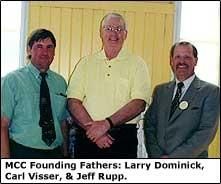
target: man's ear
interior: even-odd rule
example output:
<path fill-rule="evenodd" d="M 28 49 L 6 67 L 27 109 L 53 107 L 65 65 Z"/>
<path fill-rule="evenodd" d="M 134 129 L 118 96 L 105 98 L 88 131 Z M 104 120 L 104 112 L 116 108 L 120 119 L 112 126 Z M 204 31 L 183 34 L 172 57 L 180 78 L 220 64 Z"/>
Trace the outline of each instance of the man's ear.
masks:
<path fill-rule="evenodd" d="M 172 66 L 172 57 L 170 57 L 170 66 Z"/>
<path fill-rule="evenodd" d="M 27 54 L 30 55 L 31 55 L 31 49 L 29 45 L 26 50 Z"/>
<path fill-rule="evenodd" d="M 128 33 L 126 29 L 124 35 L 124 39 L 125 41 L 127 37 L 127 33 Z"/>
<path fill-rule="evenodd" d="M 198 59 L 197 57 L 195 60 L 195 67 L 197 65 Z"/>
<path fill-rule="evenodd" d="M 99 33 L 101 40 L 102 38 L 102 28 L 100 26 Z"/>

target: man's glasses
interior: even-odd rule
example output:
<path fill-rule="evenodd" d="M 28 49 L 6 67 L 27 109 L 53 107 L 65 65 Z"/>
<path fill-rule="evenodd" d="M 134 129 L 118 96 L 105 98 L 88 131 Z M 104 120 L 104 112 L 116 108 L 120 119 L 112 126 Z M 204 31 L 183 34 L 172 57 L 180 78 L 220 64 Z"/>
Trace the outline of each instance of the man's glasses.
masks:
<path fill-rule="evenodd" d="M 105 26 L 103 27 L 104 31 L 109 32 L 115 32 L 120 33 L 126 29 L 123 29 L 125 28 L 119 27 Z"/>

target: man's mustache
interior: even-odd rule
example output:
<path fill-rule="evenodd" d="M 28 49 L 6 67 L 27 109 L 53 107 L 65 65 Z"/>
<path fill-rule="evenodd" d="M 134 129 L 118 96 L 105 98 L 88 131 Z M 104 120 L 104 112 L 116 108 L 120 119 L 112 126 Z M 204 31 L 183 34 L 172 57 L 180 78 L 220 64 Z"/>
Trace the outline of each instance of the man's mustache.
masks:
<path fill-rule="evenodd" d="M 176 68 L 186 66 L 184 67 L 188 67 L 188 65 L 186 64 L 178 64 L 177 63 Z"/>

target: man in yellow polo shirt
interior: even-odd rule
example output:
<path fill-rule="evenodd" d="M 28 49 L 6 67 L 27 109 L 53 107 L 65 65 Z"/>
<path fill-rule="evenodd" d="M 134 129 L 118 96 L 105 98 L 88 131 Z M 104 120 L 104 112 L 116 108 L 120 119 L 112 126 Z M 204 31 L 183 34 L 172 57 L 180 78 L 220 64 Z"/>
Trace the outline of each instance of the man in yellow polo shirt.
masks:
<path fill-rule="evenodd" d="M 77 126 L 76 134 L 75 153 L 75 158 L 137 158 L 137 125 L 140 113 L 144 111 L 146 103 L 150 95 L 150 80 L 148 70 L 146 65 L 142 58 L 131 54 L 122 48 L 127 35 L 127 30 L 125 20 L 120 14 L 114 13 L 108 13 L 102 20 L 100 26 L 100 36 L 102 40 L 103 46 L 102 50 L 90 56 L 82 58 L 75 68 L 70 79 L 67 92 L 68 96 L 68 107 Z"/>

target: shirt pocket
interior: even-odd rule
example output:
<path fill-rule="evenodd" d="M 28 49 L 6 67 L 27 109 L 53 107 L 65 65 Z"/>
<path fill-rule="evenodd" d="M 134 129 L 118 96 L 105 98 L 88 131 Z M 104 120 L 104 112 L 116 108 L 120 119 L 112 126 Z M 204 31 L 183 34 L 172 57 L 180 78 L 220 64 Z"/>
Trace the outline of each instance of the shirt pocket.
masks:
<path fill-rule="evenodd" d="M 52 94 L 53 100 L 53 107 L 55 111 L 56 115 L 56 116 L 59 121 L 63 119 L 65 115 L 66 111 L 67 102 L 67 98 L 61 95 L 56 94 Z"/>

